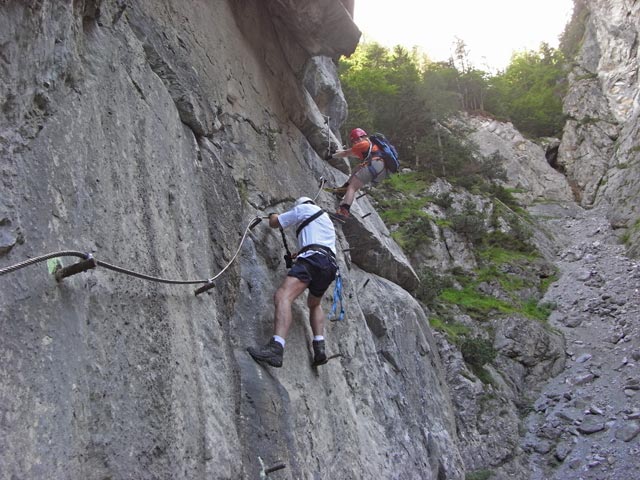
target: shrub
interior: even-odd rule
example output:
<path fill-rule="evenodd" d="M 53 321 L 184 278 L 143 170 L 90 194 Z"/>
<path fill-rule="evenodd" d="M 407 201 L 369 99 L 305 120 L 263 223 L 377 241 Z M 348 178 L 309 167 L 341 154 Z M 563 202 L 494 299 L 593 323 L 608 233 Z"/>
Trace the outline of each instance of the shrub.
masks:
<path fill-rule="evenodd" d="M 519 209 L 521 208 L 517 200 L 513 195 L 513 191 L 506 188 L 500 185 L 492 183 L 487 183 L 484 191 L 504 204 L 513 209 Z"/>
<path fill-rule="evenodd" d="M 434 329 L 444 333 L 451 342 L 458 344 L 463 336 L 470 334 L 470 329 L 463 324 L 441 319 L 437 317 L 429 317 L 429 325 Z"/>
<path fill-rule="evenodd" d="M 494 360 L 497 354 L 491 341 L 480 337 L 479 337 L 465 339 L 460 346 L 463 357 L 466 363 L 470 365 L 473 368 L 478 369 L 482 367 L 486 364 Z"/>
<path fill-rule="evenodd" d="M 490 252 L 495 249 L 505 252 L 517 252 L 528 256 L 533 255 L 537 251 L 536 247 L 529 243 L 528 241 L 531 235 L 530 230 L 526 229 L 521 229 L 508 234 L 497 230 L 487 234 L 483 238 L 483 242 L 485 247 L 485 251 Z"/>
<path fill-rule="evenodd" d="M 447 288 L 451 288 L 453 285 L 453 281 L 451 277 L 440 275 L 432 268 L 424 268 L 419 273 L 420 283 L 415 293 L 415 297 L 428 307 L 433 307 L 438 296 Z"/>
<path fill-rule="evenodd" d="M 379 204 L 382 210 L 380 215 L 387 225 L 402 225 L 406 223 L 414 221 L 420 217 L 424 217 L 428 215 L 421 211 L 429 199 L 423 198 L 413 198 L 413 197 L 400 200 L 380 200 Z"/>
<path fill-rule="evenodd" d="M 523 312 L 527 317 L 539 320 L 543 322 L 547 320 L 550 315 L 555 308 L 555 305 L 547 302 L 543 303 L 539 303 L 537 299 L 533 298 L 535 299 L 530 299 L 524 303 L 523 308 Z"/>
<path fill-rule="evenodd" d="M 401 228 L 403 235 L 407 239 L 406 244 L 406 248 L 410 253 L 416 250 L 420 246 L 425 245 L 429 245 L 434 237 L 434 233 L 432 228 L 430 219 L 425 216 L 420 216 L 413 221 L 408 223 Z"/>
<path fill-rule="evenodd" d="M 482 469 L 484 470 L 477 470 L 465 474 L 465 480 L 488 480 L 493 476 L 493 472 L 490 470 Z"/>
<path fill-rule="evenodd" d="M 479 321 L 485 321 L 489 319 L 491 315 L 504 314 L 512 314 L 517 312 L 517 309 L 509 304 L 494 297 L 479 293 L 474 288 L 473 282 L 467 280 L 468 285 L 461 290 L 450 288 L 444 289 L 439 297 L 443 302 L 456 305 L 473 318 Z"/>
<path fill-rule="evenodd" d="M 455 215 L 451 218 L 451 228 L 469 241 L 474 244 L 478 244 L 486 233 L 483 217 L 476 212 L 475 214 L 471 213 L 466 213 Z"/>
<path fill-rule="evenodd" d="M 453 202 L 453 199 L 450 193 L 446 192 L 437 196 L 433 199 L 433 203 L 439 206 L 445 210 L 446 210 L 450 209 Z"/>

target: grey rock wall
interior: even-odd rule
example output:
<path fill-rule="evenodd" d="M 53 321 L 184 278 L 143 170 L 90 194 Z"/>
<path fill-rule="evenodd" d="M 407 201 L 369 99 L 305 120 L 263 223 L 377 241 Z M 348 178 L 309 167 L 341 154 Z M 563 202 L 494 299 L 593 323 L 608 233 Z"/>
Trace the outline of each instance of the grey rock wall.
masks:
<path fill-rule="evenodd" d="M 640 33 L 640 4 L 630 0 L 592 0 L 585 3 L 589 13 L 581 49 L 576 63 L 569 76 L 570 88 L 564 103 L 564 109 L 569 117 L 560 147 L 558 160 L 580 197 L 581 205 L 588 207 L 600 204 L 607 208 L 609 218 L 614 227 L 633 227 L 640 215 L 637 202 L 640 173 L 640 152 L 639 133 L 640 97 L 638 40 Z M 637 254 L 638 233 L 636 228 L 631 231 L 634 248 Z"/>
<path fill-rule="evenodd" d="M 530 478 L 529 456 L 531 452 L 522 447 L 522 420 L 542 382 L 562 372 L 565 362 L 565 344 L 562 336 L 540 322 L 517 315 L 499 315 L 487 322 L 476 320 L 454 309 L 444 314 L 441 305 L 428 314 L 435 324 L 444 317 L 444 327 L 435 336 L 451 393 L 456 419 L 458 446 L 464 460 L 467 477 L 481 478 L 489 474 L 495 479 Z M 416 269 L 438 277 L 456 271 L 456 279 L 462 272 L 473 279 L 486 266 L 478 263 L 478 250 L 473 244 L 473 235 L 498 231 L 518 237 L 517 228 L 531 229 L 531 240 L 543 255 L 535 261 L 516 262 L 500 265 L 499 270 L 515 275 L 524 285 L 516 291 L 506 292 L 497 278 L 481 281 L 476 288 L 479 293 L 507 302 L 513 302 L 514 296 L 522 301 L 541 300 L 541 292 L 535 287 L 542 279 L 552 276 L 559 243 L 551 230 L 540 229 L 523 212 L 517 212 L 498 200 L 470 192 L 440 179 L 431 183 L 422 195 L 433 200 L 426 204 L 423 211 L 429 218 L 430 236 L 411 253 L 411 260 Z M 563 209 L 565 205 L 573 205 L 572 193 L 566 178 L 551 166 L 544 147 L 525 138 L 510 124 L 479 116 L 461 114 L 447 121 L 447 127 L 457 133 L 463 132 L 483 162 L 498 154 L 506 173 L 505 187 L 517 189 L 516 194 L 523 205 L 530 208 L 551 203 Z M 464 360 L 462 342 L 479 337 L 489 342 L 497 355 L 481 372 Z M 463 339 L 452 334 L 446 328 L 452 325 L 468 329 L 471 333 Z M 478 220 L 469 231 L 456 221 L 465 217 Z M 544 142 L 552 146 L 560 141 L 547 138 Z M 448 277 L 454 287 L 462 288 L 454 278 Z M 436 278 L 434 288 L 441 288 Z"/>
<path fill-rule="evenodd" d="M 362 247 L 355 238 L 340 234 L 340 263 L 345 280 L 347 321 L 327 325 L 328 350 L 337 356 L 317 371 L 310 367 L 310 334 L 303 298 L 297 303 L 282 370 L 259 367 L 246 355 L 245 347 L 266 341 L 272 325 L 272 296 L 284 273 L 280 234 L 261 225 L 249 233 L 238 257 L 207 295 L 193 296 L 195 286 L 155 284 L 99 267 L 56 283 L 42 262 L 0 278 L 0 478 L 100 479 L 105 478 L 258 478 L 264 466 L 286 463 L 278 478 L 463 478 L 463 463 L 457 446 L 455 417 L 441 362 L 422 308 L 400 287 L 379 274 L 410 287 L 416 277 L 405 258 L 384 232 L 375 240 L 379 219 L 374 212 L 367 220 L 375 261 L 348 252 Z M 324 104 L 305 85 L 311 55 L 350 53 L 359 37 L 342 2 L 180 1 L 165 0 L 44 2 L 3 2 L 0 6 L 0 265 L 5 266 L 48 252 L 71 249 L 132 270 L 166 278 L 197 280 L 208 279 L 229 264 L 247 224 L 257 215 L 285 209 L 298 195 L 315 195 L 320 175 L 335 184 L 345 177 L 320 158 L 327 146 L 323 113 L 337 119 L 346 108 L 341 102 Z M 304 31 L 289 28 L 285 19 L 295 20 L 304 12 Z M 317 201 L 326 208 L 335 208 L 335 198 L 322 193 Z M 326 24 L 335 24 L 344 35 L 327 35 Z M 368 209 L 364 199 L 355 211 Z"/>
<path fill-rule="evenodd" d="M 517 190 L 516 197 L 525 204 L 530 204 L 537 200 L 544 200 L 569 201 L 573 200 L 571 191 L 565 177 L 551 167 L 546 158 L 543 147 L 527 139 L 508 122 L 502 122 L 489 118 L 464 114 L 449 123 L 456 128 L 463 129 L 468 132 L 467 138 L 477 146 L 480 154 L 484 157 L 488 158 L 495 154 L 499 154 L 502 159 L 507 178 L 506 186 Z"/>

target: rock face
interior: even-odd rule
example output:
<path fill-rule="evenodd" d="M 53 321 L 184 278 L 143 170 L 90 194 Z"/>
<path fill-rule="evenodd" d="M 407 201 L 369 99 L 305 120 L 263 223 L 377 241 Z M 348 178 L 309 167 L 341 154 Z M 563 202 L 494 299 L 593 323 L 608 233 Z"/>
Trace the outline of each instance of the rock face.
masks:
<path fill-rule="evenodd" d="M 417 275 L 401 249 L 391 238 L 385 225 L 378 215 L 373 215 L 374 210 L 368 199 L 362 198 L 352 210 L 354 218 L 345 224 L 342 229 L 349 244 L 355 246 L 350 252 L 350 256 L 353 261 L 367 271 L 377 274 L 391 280 L 409 291 L 414 291 L 419 282 Z"/>
<path fill-rule="evenodd" d="M 549 334 L 542 325 L 519 318 L 510 318 L 497 321 L 492 325 L 497 328 L 494 346 L 500 353 L 496 362 L 497 368 L 487 367 L 487 372 L 493 380 L 486 385 L 470 371 L 458 350 L 453 348 L 438 334 L 437 339 L 446 368 L 448 382 L 455 394 L 453 398 L 459 431 L 460 447 L 468 472 L 489 471 L 497 478 L 528 478 L 529 470 L 526 456 L 520 446 L 520 418 L 522 406 L 526 404 L 529 389 L 542 379 L 561 371 L 563 359 L 562 338 L 556 334 Z"/>
<path fill-rule="evenodd" d="M 280 234 L 263 225 L 247 230 L 254 217 L 285 210 L 300 195 L 315 196 L 324 208 L 335 209 L 335 198 L 318 189 L 320 176 L 333 185 L 342 184 L 348 163 L 328 164 L 322 158 L 342 139 L 335 133 L 348 114 L 331 58 L 352 52 L 360 34 L 351 19 L 352 0 L 269 1 L 90 0 L 70 2 L 46 1 L 1 3 L 0 10 L 0 268 L 49 252 L 74 249 L 130 270 L 168 279 L 203 281 L 227 268 L 208 295 L 193 296 L 196 285 L 161 285 L 100 267 L 56 283 L 42 262 L 0 277 L 0 478 L 139 479 L 257 478 L 282 461 L 281 478 L 348 479 L 371 478 L 462 480 L 467 472 L 490 469 L 499 478 L 525 478 L 529 465 L 518 441 L 519 412 L 528 389 L 561 368 L 563 343 L 557 334 L 517 317 L 491 323 L 498 357 L 488 369 L 493 381 L 486 386 L 469 370 L 459 350 L 429 328 L 424 308 L 408 293 L 418 285 L 417 274 L 365 196 L 354 205 L 353 218 L 339 229 L 338 259 L 345 285 L 346 321 L 327 323 L 328 365 L 311 369 L 311 335 L 304 298 L 295 303 L 283 369 L 262 368 L 247 355 L 245 347 L 265 342 L 272 330 L 272 295 L 285 273 Z M 592 17 L 580 67 L 595 78 L 576 76 L 566 108 L 580 113 L 568 124 L 558 161 L 578 188 L 620 214 L 621 222 L 633 221 L 636 205 L 620 200 L 637 192 L 637 102 L 632 71 L 619 66 L 633 57 L 638 5 L 618 2 L 608 24 L 604 17 L 606 2 L 592 1 Z M 506 159 L 510 186 L 524 189 L 523 200 L 571 198 L 566 182 L 546 162 L 542 148 L 522 138 L 510 125 L 469 117 L 467 128 L 485 156 L 498 152 Z M 417 260 L 434 268 L 473 270 L 475 261 L 464 235 L 434 222 L 436 254 Z M 453 194 L 453 212 L 462 213 L 469 202 L 482 214 L 492 214 L 492 206 L 473 194 Z M 634 409 L 615 436 L 624 443 L 637 437 L 639 417 Z M 534 451 L 570 459 L 571 445 L 538 441 Z M 607 424 L 582 422 L 580 435 L 597 435 Z M 607 182 L 580 177 L 586 161 L 593 172 L 600 168 Z M 446 181 L 432 185 L 434 197 L 454 193 Z M 562 254 L 568 261 L 588 254 L 578 248 Z M 584 271 L 583 284 L 597 286 L 601 279 Z M 429 213 L 443 220 L 444 209 L 431 205 Z M 638 387 L 635 379 L 624 386 L 630 398 Z M 590 377 L 577 376 L 575 385 L 589 383 Z M 606 300 L 592 310 L 614 308 Z M 495 228 L 509 228 L 501 216 Z"/>
<path fill-rule="evenodd" d="M 453 127 L 464 129 L 469 132 L 468 139 L 477 145 L 480 153 L 487 158 L 497 154 L 504 160 L 503 164 L 506 172 L 508 186 L 519 191 L 518 197 L 523 203 L 529 204 L 535 200 L 573 201 L 572 194 L 566 179 L 563 175 L 552 168 L 547 161 L 543 147 L 527 139 L 509 123 L 502 122 L 492 119 L 479 116 L 461 115 L 452 123 Z"/>
<path fill-rule="evenodd" d="M 346 321 L 326 325 L 330 363 L 314 371 L 310 365 L 310 331 L 304 299 L 296 303 L 282 370 L 260 367 L 247 355 L 245 347 L 266 341 L 271 331 L 273 293 L 284 275 L 279 233 L 260 224 L 249 232 L 237 258 L 207 295 L 193 296 L 195 286 L 159 284 L 100 268 L 55 282 L 42 262 L 0 277 L 0 478 L 120 478 L 257 478 L 278 461 L 286 464 L 280 478 L 341 478 L 463 479 L 463 462 L 457 446 L 455 416 L 440 360 L 423 310 L 402 287 L 415 285 L 415 274 L 374 213 L 348 227 L 367 230 L 366 247 L 376 254 L 371 262 L 349 230 L 339 236 L 339 262 L 345 282 Z M 0 182 L 0 257 L 2 267 L 49 252 L 76 250 L 130 270 L 168 279 L 206 280 L 229 264 L 246 227 L 256 215 L 287 209 L 295 197 L 316 194 L 320 175 L 335 185 L 345 177 L 321 159 L 330 141 L 339 141 L 323 121 L 341 122 L 347 110 L 331 79 L 331 62 L 312 56 L 350 54 L 359 38 L 344 1 L 156 1 L 83 1 L 3 2 L 0 8 Z M 335 199 L 321 191 L 318 203 L 335 209 Z M 366 201 L 355 209 L 367 211 Z"/>
<path fill-rule="evenodd" d="M 640 164 L 640 86 L 638 82 L 640 59 L 638 44 L 640 32 L 640 4 L 629 0 L 616 1 L 594 0 L 586 3 L 588 14 L 582 46 L 575 66 L 569 75 L 570 87 L 564 103 L 564 110 L 569 117 L 559 150 L 558 162 L 579 194 L 582 206 L 605 205 L 610 220 L 614 227 L 630 226 L 631 244 L 636 255 L 640 241 L 636 222 L 640 216 L 637 199 L 639 194 Z"/>
<path fill-rule="evenodd" d="M 588 210 L 541 204 L 529 211 L 553 232 L 565 246 L 558 254 L 559 280 L 546 292 L 545 299 L 559 306 L 550 319 L 550 324 L 566 338 L 566 365 L 562 373 L 543 385 L 527 417 L 523 449 L 529 453 L 531 480 L 577 479 L 598 479 L 625 480 L 636 476 L 637 463 L 640 410 L 637 403 L 640 386 L 637 363 L 640 358 L 640 336 L 637 315 L 640 305 L 637 292 L 640 287 L 640 266 L 628 258 L 603 214 L 606 209 L 599 207 Z"/>

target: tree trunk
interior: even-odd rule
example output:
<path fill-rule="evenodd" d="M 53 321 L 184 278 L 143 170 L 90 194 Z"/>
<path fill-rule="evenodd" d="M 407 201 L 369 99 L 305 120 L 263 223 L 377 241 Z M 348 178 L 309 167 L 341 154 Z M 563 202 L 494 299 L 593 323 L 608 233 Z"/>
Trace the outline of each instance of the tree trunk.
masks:
<path fill-rule="evenodd" d="M 439 160 L 441 164 L 442 172 L 443 176 L 446 176 L 446 173 L 444 159 L 442 142 L 439 130 L 436 127 L 436 134 L 438 143 L 439 155 Z"/>

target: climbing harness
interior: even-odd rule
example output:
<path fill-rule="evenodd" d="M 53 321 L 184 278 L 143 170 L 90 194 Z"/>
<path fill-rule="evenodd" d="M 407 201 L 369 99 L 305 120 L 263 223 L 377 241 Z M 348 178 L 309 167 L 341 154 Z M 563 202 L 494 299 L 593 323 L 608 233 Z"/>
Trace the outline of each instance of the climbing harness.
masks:
<path fill-rule="evenodd" d="M 378 179 L 377 181 L 378 176 L 382 174 L 386 168 L 386 166 L 379 172 L 377 172 L 372 163 L 374 159 L 378 158 L 384 162 L 385 161 L 384 157 L 380 156 L 372 157 L 373 142 L 369 139 L 369 146 L 367 154 L 364 158 L 364 161 L 358 166 L 358 170 L 363 168 L 367 168 L 372 177 L 372 184 L 378 184 Z"/>
<path fill-rule="evenodd" d="M 285 250 L 286 252 L 284 256 L 285 264 L 286 268 L 289 269 L 293 266 L 293 256 L 289 248 L 285 233 L 283 228 L 279 227 L 280 232 Z M 319 217 L 324 213 L 327 213 L 321 209 L 319 211 L 307 218 L 300 224 L 296 230 L 296 237 L 298 237 L 301 231 L 310 223 L 314 220 Z"/>
<path fill-rule="evenodd" d="M 345 314 L 342 298 L 342 278 L 338 270 L 335 281 L 333 296 L 333 303 L 329 317 L 329 321 L 343 321 Z M 286 239 L 285 231 L 281 226 L 279 229 L 282 237 L 283 243 L 286 253 L 284 256 L 286 268 L 289 269 L 293 266 L 293 258 Z M 309 250 L 317 250 L 327 255 L 335 260 L 335 255 L 330 249 L 321 245 L 310 244 L 304 247 L 297 253 L 299 254 Z M 330 213 L 320 209 L 319 211 L 305 219 L 296 230 L 296 237 L 299 236 L 300 232 L 309 224 L 326 212 L 331 217 Z M 340 304 L 340 311 L 337 317 L 333 318 L 336 313 L 338 301 Z"/>
<path fill-rule="evenodd" d="M 82 261 L 70 266 L 59 269 L 54 272 L 57 281 L 80 272 L 99 266 L 124 274 L 150 281 L 167 284 L 205 284 L 195 291 L 195 296 L 214 287 L 213 282 L 225 272 L 236 259 L 245 240 L 249 230 L 255 228 L 261 221 L 261 217 L 255 217 L 248 225 L 243 234 L 239 245 L 233 257 L 223 269 L 217 275 L 205 280 L 186 280 L 168 279 L 149 275 L 137 272 L 103 261 L 95 259 L 91 253 L 84 253 L 79 251 L 67 250 L 49 253 L 44 255 L 38 256 L 11 266 L 0 268 L 0 276 L 13 272 L 31 265 L 45 261 L 53 258 L 69 256 L 76 257 L 83 259 Z"/>
<path fill-rule="evenodd" d="M 333 302 L 329 316 L 329 321 L 343 321 L 345 314 L 342 297 L 343 289 L 342 282 L 342 278 L 338 270 L 336 277 L 333 295 Z M 340 304 L 340 311 L 337 317 L 335 317 L 337 308 L 338 301 Z"/>
<path fill-rule="evenodd" d="M 333 251 L 329 248 L 325 246 L 318 244 L 308 244 L 299 251 L 298 255 L 310 250 L 317 252 L 322 253 L 329 257 L 333 260 L 335 260 L 335 255 Z"/>

